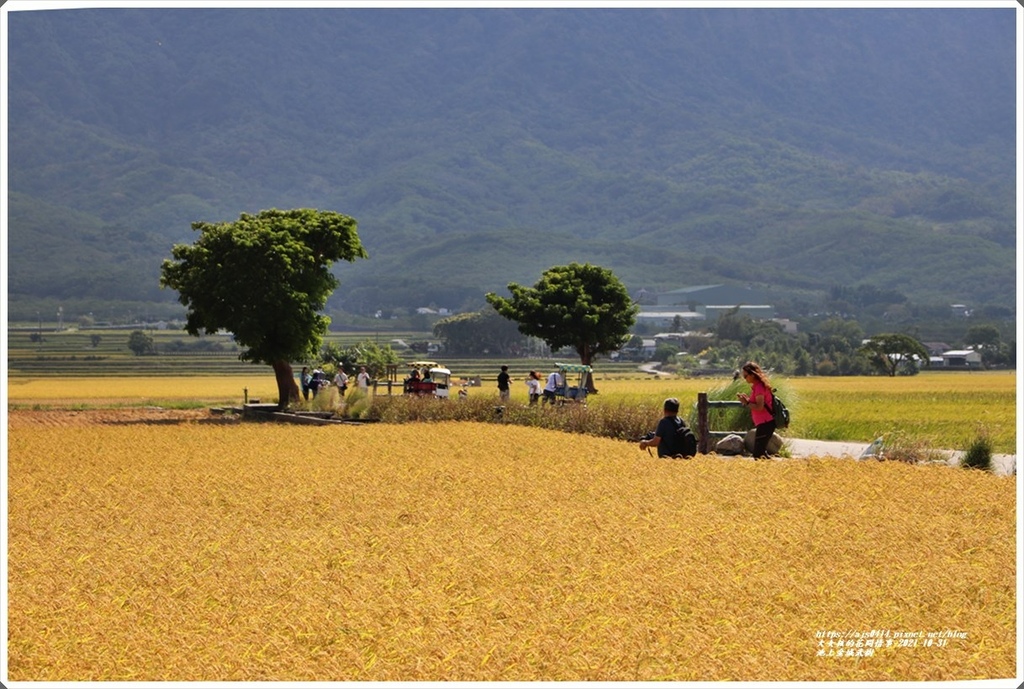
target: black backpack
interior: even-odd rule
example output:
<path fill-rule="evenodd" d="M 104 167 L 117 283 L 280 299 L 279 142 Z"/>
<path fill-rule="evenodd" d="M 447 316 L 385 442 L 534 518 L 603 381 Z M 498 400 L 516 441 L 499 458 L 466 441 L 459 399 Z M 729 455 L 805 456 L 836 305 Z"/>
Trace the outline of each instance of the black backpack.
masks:
<path fill-rule="evenodd" d="M 697 438 L 688 425 L 683 419 L 677 417 L 677 425 L 676 434 L 677 448 L 680 454 L 685 457 L 694 457 L 697 453 Z"/>
<path fill-rule="evenodd" d="M 790 412 L 782 400 L 778 397 L 774 388 L 772 388 L 772 396 L 773 400 L 771 410 L 777 428 L 787 428 L 790 423 Z"/>

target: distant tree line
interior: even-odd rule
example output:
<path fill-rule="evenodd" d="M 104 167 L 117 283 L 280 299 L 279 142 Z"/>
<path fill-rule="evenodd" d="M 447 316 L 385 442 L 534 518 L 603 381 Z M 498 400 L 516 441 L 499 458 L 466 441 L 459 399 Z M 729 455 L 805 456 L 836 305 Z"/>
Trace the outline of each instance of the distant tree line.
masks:
<path fill-rule="evenodd" d="M 778 322 L 764 320 L 756 320 L 734 310 L 721 316 L 715 325 L 709 329 L 710 339 L 703 337 L 701 349 L 678 355 L 675 362 L 682 368 L 699 368 L 703 366 L 734 366 L 745 360 L 754 360 L 776 372 L 795 375 L 869 375 L 879 373 L 887 375 L 912 374 L 927 364 L 929 354 L 917 337 L 904 333 L 882 333 L 867 337 L 857 321 L 831 317 L 819 325 L 815 331 L 794 334 L 786 333 Z M 992 325 L 975 325 L 968 328 L 963 339 L 965 345 L 979 350 L 984 367 L 1016 367 L 1015 343 L 1001 340 L 999 329 Z"/>
<path fill-rule="evenodd" d="M 778 322 L 753 318 L 734 310 L 721 316 L 715 324 L 701 331 L 689 333 L 678 343 L 659 341 L 654 352 L 646 357 L 681 370 L 708 368 L 735 368 L 745 360 L 755 360 L 773 371 L 790 375 L 846 376 L 851 375 L 909 375 L 927 365 L 929 354 L 917 337 L 906 333 L 892 332 L 867 336 L 857 320 L 832 317 L 816 325 L 814 330 L 795 334 L 785 332 Z M 435 323 L 434 334 L 444 343 L 446 354 L 460 356 L 502 355 L 521 356 L 528 347 L 528 338 L 519 333 L 515 323 L 501 317 L 490 307 L 480 311 L 448 317 Z M 1015 342 L 1002 339 L 999 328 L 989 323 L 968 326 L 962 338 L 963 345 L 978 350 L 984 367 L 1016 367 Z M 635 359 L 642 358 L 643 337 L 635 333 L 621 349 L 621 353 Z M 854 299 L 871 301 L 874 293 L 868 290 L 854 293 Z"/>

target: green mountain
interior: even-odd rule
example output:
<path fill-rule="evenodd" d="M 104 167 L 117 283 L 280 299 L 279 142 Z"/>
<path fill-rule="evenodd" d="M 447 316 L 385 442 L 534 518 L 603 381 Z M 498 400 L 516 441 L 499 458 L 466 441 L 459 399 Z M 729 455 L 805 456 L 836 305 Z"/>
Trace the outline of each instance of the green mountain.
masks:
<path fill-rule="evenodd" d="M 360 313 L 401 306 L 483 304 L 482 295 L 514 281 L 531 285 L 549 265 L 585 260 L 611 268 L 632 289 L 666 289 L 711 282 L 746 282 L 811 292 L 837 285 L 871 285 L 926 302 L 1015 307 L 1015 9 L 95 9 L 20 11 L 5 4 L 8 23 L 8 207 L 9 318 L 48 300 L 69 304 L 174 303 L 175 294 L 158 289 L 159 264 L 174 243 L 192 241 L 191 221 L 226 221 L 267 208 L 317 207 L 355 216 L 371 259 L 338 267 L 341 286 L 330 306 Z"/>

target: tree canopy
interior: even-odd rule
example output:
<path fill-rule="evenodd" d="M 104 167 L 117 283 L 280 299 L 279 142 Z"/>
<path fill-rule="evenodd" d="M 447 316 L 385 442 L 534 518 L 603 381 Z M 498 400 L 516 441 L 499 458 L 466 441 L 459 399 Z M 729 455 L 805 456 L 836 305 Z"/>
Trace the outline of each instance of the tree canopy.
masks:
<path fill-rule="evenodd" d="M 598 355 L 610 353 L 619 349 L 627 342 L 639 308 L 631 299 L 625 286 L 609 269 L 589 264 L 572 264 L 548 268 L 532 288 L 509 282 L 510 299 L 487 292 L 486 299 L 499 314 L 518 323 L 520 333 L 543 340 L 553 351 L 571 346 L 578 354 L 582 364 L 590 365 Z"/>
<path fill-rule="evenodd" d="M 336 261 L 368 257 L 357 235 L 355 219 L 336 212 L 307 209 L 281 210 L 271 209 L 255 214 L 242 214 L 237 221 L 228 223 L 194 222 L 191 227 L 201 235 L 193 244 L 174 245 L 171 258 L 162 262 L 160 285 L 178 291 L 180 303 L 187 307 L 186 331 L 194 336 L 228 330 L 243 349 L 240 359 L 274 366 L 279 389 L 279 404 L 283 407 L 298 395 L 290 363 L 316 357 L 330 320 L 320 313 L 338 282 L 329 267 Z"/>
<path fill-rule="evenodd" d="M 154 339 L 140 330 L 134 330 L 130 335 L 127 343 L 128 347 L 136 356 L 140 356 L 154 353 Z"/>
<path fill-rule="evenodd" d="M 475 355 L 490 354 L 515 356 L 521 354 L 526 345 L 526 338 L 519 330 L 514 323 L 498 314 L 493 308 L 488 307 L 475 312 L 459 314 L 436 321 L 433 330 L 434 335 L 442 340 L 448 353 L 455 355 Z"/>
<path fill-rule="evenodd" d="M 890 376 L 894 377 L 901 367 L 913 363 L 916 358 L 922 365 L 928 365 L 929 359 L 929 353 L 919 341 L 910 335 L 895 333 L 884 333 L 872 337 L 861 347 L 859 351 L 869 357 L 872 362 Z"/>

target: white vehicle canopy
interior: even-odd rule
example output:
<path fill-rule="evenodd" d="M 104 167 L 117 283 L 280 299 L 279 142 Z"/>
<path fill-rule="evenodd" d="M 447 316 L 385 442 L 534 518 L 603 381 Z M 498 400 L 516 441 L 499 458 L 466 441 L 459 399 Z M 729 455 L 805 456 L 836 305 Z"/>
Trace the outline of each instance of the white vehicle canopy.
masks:
<path fill-rule="evenodd" d="M 565 386 L 556 389 L 555 394 L 565 400 L 570 400 L 578 402 L 584 402 L 587 395 L 587 377 L 593 370 L 591 366 L 583 364 L 561 363 L 556 363 L 555 366 L 558 370 Z M 570 375 L 575 381 L 575 385 L 570 384 Z"/>

